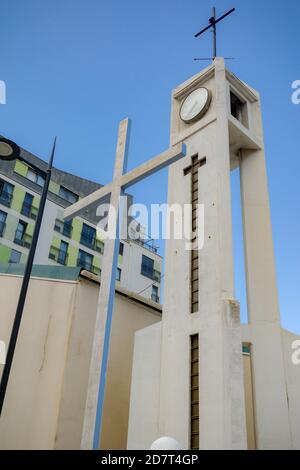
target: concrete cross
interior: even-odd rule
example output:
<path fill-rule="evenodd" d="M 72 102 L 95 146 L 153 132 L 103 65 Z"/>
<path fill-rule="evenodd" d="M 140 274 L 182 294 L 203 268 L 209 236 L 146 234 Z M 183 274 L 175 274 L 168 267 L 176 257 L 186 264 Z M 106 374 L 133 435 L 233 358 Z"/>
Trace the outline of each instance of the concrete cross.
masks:
<path fill-rule="evenodd" d="M 119 199 L 125 189 L 178 160 L 186 155 L 185 145 L 180 143 L 172 147 L 131 171 L 126 173 L 130 121 L 126 119 L 120 122 L 119 127 L 113 181 L 109 184 L 80 200 L 65 210 L 64 217 L 68 219 L 75 216 L 92 204 L 98 203 L 110 194 L 110 203 L 117 217 L 109 211 L 108 218 L 108 227 L 109 233 L 116 233 L 115 238 L 106 238 L 101 273 L 101 281 L 97 309 L 89 376 L 81 445 L 82 449 L 99 449 L 105 390 L 106 375 L 108 359 L 110 335 L 114 300 L 117 264 L 120 240 L 118 232 Z"/>

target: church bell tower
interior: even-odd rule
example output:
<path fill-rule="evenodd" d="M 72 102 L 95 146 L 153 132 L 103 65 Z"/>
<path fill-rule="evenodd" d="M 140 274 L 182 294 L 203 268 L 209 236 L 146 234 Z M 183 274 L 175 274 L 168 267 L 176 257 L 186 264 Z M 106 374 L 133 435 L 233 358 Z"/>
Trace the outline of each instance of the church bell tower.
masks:
<path fill-rule="evenodd" d="M 192 204 L 192 230 L 196 231 L 203 223 L 204 243 L 191 250 L 186 250 L 186 240 L 173 237 L 166 241 L 164 304 L 162 322 L 140 331 L 136 335 L 129 421 L 128 449 L 146 449 L 160 436 L 174 437 L 184 449 L 247 449 L 247 432 L 242 344 L 246 340 L 251 352 L 253 383 L 253 431 L 256 448 L 291 448 L 290 437 L 275 272 L 259 94 L 226 69 L 223 58 L 215 58 L 211 65 L 173 90 L 171 118 L 171 146 L 185 142 L 188 155 L 169 168 L 168 204 Z M 231 198 L 231 169 L 240 168 L 245 254 L 247 296 L 249 324 L 241 327 L 239 305 L 234 293 Z M 200 220 L 197 209 L 199 203 L 204 206 L 204 218 Z M 276 400 L 269 400 L 270 389 L 276 396 Z"/>

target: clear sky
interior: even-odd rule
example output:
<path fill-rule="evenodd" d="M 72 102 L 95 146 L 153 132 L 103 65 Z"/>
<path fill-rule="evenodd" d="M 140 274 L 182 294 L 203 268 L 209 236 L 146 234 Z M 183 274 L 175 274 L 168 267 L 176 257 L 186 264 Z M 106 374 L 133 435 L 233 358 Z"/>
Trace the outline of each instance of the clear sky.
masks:
<path fill-rule="evenodd" d="M 235 5 L 236 11 L 219 26 L 219 55 L 235 57 L 226 64 L 235 74 L 261 92 L 273 229 L 282 320 L 284 326 L 300 333 L 299 257 L 299 201 L 300 197 L 299 168 L 299 135 L 300 107 L 291 103 L 291 82 L 300 78 L 299 29 L 300 0 L 106 0 L 1 0 L 0 52 L 0 79 L 7 83 L 7 105 L 0 105 L 0 133 L 12 139 L 42 158 L 48 158 L 53 135 L 59 136 L 55 165 L 60 168 L 102 183 L 108 183 L 112 176 L 118 121 L 128 116 L 133 120 L 129 164 L 129 169 L 167 148 L 169 144 L 170 93 L 173 88 L 208 64 L 193 61 L 194 57 L 211 55 L 211 32 L 197 39 L 192 36 L 206 25 L 214 4 L 219 15 Z M 236 297 L 242 302 L 242 314 L 245 319 L 245 304 L 241 233 L 237 184 L 237 178 L 233 175 L 234 223 L 236 282 Z M 163 172 L 136 186 L 133 193 L 137 202 L 149 204 L 167 202 L 167 171 Z"/>

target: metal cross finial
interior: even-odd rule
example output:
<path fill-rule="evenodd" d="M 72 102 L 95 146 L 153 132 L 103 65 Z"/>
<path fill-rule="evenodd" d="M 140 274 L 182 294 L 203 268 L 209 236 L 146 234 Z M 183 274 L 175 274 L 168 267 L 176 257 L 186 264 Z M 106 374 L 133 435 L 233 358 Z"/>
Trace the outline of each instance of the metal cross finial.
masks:
<path fill-rule="evenodd" d="M 216 10 L 214 6 L 213 8 L 213 12 L 212 16 L 209 20 L 209 25 L 199 32 L 194 36 L 195 38 L 201 35 L 205 32 L 211 28 L 213 28 L 213 59 L 215 59 L 217 55 L 216 25 L 216 24 L 235 11 L 235 8 L 233 8 L 223 15 L 220 18 L 216 19 Z"/>

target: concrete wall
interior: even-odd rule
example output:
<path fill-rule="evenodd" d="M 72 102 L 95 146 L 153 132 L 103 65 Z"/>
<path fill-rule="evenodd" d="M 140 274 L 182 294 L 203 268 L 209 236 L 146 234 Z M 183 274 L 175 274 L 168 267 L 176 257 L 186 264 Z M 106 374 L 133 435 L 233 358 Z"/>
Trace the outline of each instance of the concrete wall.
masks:
<path fill-rule="evenodd" d="M 103 436 L 100 447 L 102 449 L 126 449 L 127 443 L 127 436 L 129 413 L 131 379 L 133 359 L 134 339 L 135 332 L 149 325 L 160 322 L 161 316 L 159 312 L 142 306 L 131 300 L 127 300 L 122 295 L 117 295 L 115 301 L 115 309 L 112 328 L 112 333 L 108 371 L 104 413 L 103 418 Z M 152 351 L 155 358 L 158 353 Z"/>
<path fill-rule="evenodd" d="M 93 333 L 99 284 L 90 280 L 81 278 L 77 281 L 69 281 L 32 278 L 19 336 L 5 403 L 0 421 L 0 449 L 79 449 L 80 445 Z M 146 327 L 160 320 L 161 310 L 154 304 L 120 289 L 116 295 L 107 385 L 107 396 L 105 404 L 102 445 L 106 448 L 126 448 L 128 415 L 134 336 L 135 331 Z M 22 277 L 10 275 L 0 275 L 0 339 L 8 343 Z"/>
<path fill-rule="evenodd" d="M 299 341 L 300 337 L 286 330 L 282 329 L 281 331 L 283 346 L 284 357 L 285 375 L 288 402 L 289 416 L 289 425 L 292 443 L 292 448 L 299 450 L 300 448 L 300 401 L 299 397 L 300 393 L 300 364 L 294 364 L 292 361 L 292 354 L 295 350 L 292 347 L 294 341 Z"/>
<path fill-rule="evenodd" d="M 0 421 L 0 449 L 54 449 L 55 439 L 65 364 L 76 289 L 76 283 L 32 279 L 29 294 L 24 313 L 4 406 Z M 12 324 L 16 308 L 16 304 L 21 283 L 21 277 L 0 275 L 0 312 L 1 338 L 8 344 Z"/>
<path fill-rule="evenodd" d="M 144 449 L 149 449 L 152 443 L 161 435 L 158 422 L 158 415 L 160 395 L 161 353 L 161 339 L 162 325 L 161 322 L 150 327 L 137 332 L 135 336 L 134 352 L 130 403 L 130 411 L 128 427 L 128 439 L 127 448 L 130 450 Z"/>

